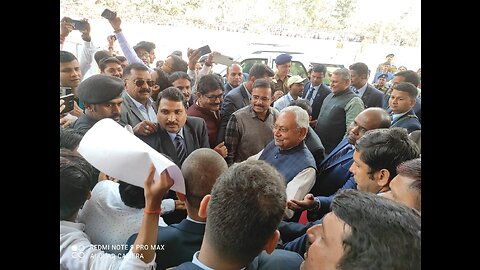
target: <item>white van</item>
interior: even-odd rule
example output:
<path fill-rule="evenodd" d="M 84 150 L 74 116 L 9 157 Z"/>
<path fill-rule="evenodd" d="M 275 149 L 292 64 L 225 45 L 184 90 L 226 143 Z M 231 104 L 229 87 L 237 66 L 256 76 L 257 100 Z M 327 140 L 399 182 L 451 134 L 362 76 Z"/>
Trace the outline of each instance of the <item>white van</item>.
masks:
<path fill-rule="evenodd" d="M 270 67 L 274 71 L 276 71 L 275 58 L 282 53 L 287 53 L 293 56 L 292 57 L 290 72 L 290 75 L 298 75 L 304 78 L 308 78 L 308 70 L 315 64 L 323 64 L 327 69 L 327 73 L 324 80 L 325 84 L 329 85 L 329 74 L 335 70 L 344 67 L 344 64 L 332 63 L 327 62 L 325 59 L 320 59 L 316 57 L 307 56 L 301 52 L 283 51 L 256 51 L 251 54 L 242 56 L 234 60 L 240 64 L 244 73 L 248 73 L 251 67 L 256 63 L 262 63 Z M 226 71 L 226 66 L 222 65 L 215 65 L 214 70 L 213 71 L 225 77 Z"/>

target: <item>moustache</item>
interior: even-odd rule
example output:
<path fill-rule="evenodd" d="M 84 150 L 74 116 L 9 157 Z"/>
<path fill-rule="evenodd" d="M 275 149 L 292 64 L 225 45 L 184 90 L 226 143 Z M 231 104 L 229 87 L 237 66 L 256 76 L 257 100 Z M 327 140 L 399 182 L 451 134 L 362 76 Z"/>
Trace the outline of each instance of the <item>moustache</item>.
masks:
<path fill-rule="evenodd" d="M 138 91 L 141 93 L 147 92 L 150 93 L 151 91 L 151 89 L 147 88 L 142 88 Z"/>

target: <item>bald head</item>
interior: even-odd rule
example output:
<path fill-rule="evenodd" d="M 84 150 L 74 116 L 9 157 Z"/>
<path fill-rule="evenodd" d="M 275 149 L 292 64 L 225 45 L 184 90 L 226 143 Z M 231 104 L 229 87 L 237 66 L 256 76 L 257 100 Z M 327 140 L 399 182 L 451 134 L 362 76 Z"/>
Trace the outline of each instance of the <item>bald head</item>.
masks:
<path fill-rule="evenodd" d="M 372 107 L 366 109 L 359 113 L 352 123 L 349 128 L 348 136 L 348 140 L 350 144 L 355 144 L 357 140 L 363 136 L 366 131 L 381 128 L 389 128 L 391 124 L 391 120 L 389 114 L 382 108 L 376 107 Z"/>
<path fill-rule="evenodd" d="M 207 148 L 201 148 L 192 152 L 183 162 L 181 170 L 185 180 L 186 194 L 187 201 L 191 207 L 198 209 L 201 201 L 205 195 L 210 194 L 212 188 L 217 179 L 222 173 L 228 169 L 226 161 L 218 153 L 211 149 Z"/>
<path fill-rule="evenodd" d="M 243 73 L 242 68 L 239 64 L 235 63 L 232 64 L 232 65 L 228 67 L 227 72 L 227 80 L 229 84 L 233 87 L 236 87 L 240 85 L 240 84 L 243 80 Z"/>
<path fill-rule="evenodd" d="M 377 107 L 372 107 L 366 109 L 359 114 L 365 114 L 365 117 L 370 125 L 370 129 L 385 128 L 389 128 L 391 124 L 391 119 L 389 115 L 385 109 Z"/>

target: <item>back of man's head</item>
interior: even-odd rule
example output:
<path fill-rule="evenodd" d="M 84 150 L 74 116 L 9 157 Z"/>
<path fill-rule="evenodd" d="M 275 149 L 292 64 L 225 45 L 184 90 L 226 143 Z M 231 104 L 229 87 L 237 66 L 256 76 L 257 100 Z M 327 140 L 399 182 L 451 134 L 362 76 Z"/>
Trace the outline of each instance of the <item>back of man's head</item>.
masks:
<path fill-rule="evenodd" d="M 420 194 L 421 194 L 421 158 L 417 158 L 415 159 L 409 160 L 402 163 L 397 166 L 397 170 L 398 174 L 402 176 L 407 177 L 413 180 L 412 184 L 411 184 L 410 188 L 413 189 Z"/>
<path fill-rule="evenodd" d="M 90 189 L 90 181 L 93 171 L 92 166 L 82 157 L 78 154 L 62 147 L 60 150 L 60 220 L 66 220 L 73 221 L 75 217 L 74 216 L 87 199 Z"/>
<path fill-rule="evenodd" d="M 292 101 L 289 106 L 297 106 L 305 110 L 310 117 L 312 113 L 312 108 L 308 101 L 303 99 L 297 99 Z"/>
<path fill-rule="evenodd" d="M 266 65 L 262 63 L 256 63 L 250 68 L 249 73 L 249 77 L 254 77 L 257 79 L 263 78 L 266 77 L 273 77 L 275 73 L 274 73 L 272 69 Z"/>
<path fill-rule="evenodd" d="M 119 181 L 119 191 L 121 199 L 125 205 L 126 205 L 133 208 L 141 209 L 145 207 L 145 202 L 144 189 L 140 187 L 121 181 Z"/>
<path fill-rule="evenodd" d="M 278 171 L 264 161 L 256 160 L 249 160 L 233 165 L 219 177 L 213 188 L 207 210 L 207 220 L 205 236 L 218 258 L 222 258 L 234 265 L 244 266 L 251 262 L 263 249 L 267 242 L 274 237 L 277 227 L 285 213 L 286 201 L 286 188 L 284 179 Z"/>
<path fill-rule="evenodd" d="M 360 151 L 360 159 L 370 168 L 371 172 L 376 172 L 382 169 L 386 169 L 390 172 L 389 181 L 398 174 L 396 168 L 401 162 L 420 157 L 418 146 L 408 136 L 406 129 L 397 127 L 393 127 L 389 129 L 377 129 L 368 131 L 355 143 L 356 151 Z"/>
<path fill-rule="evenodd" d="M 76 130 L 72 128 L 60 128 L 60 148 L 64 148 L 68 149 L 72 151 L 75 151 L 83 137 L 83 134 L 77 130 Z"/>
<path fill-rule="evenodd" d="M 173 62 L 171 68 L 173 71 L 171 72 L 180 71 L 187 72 L 188 66 L 187 62 L 180 57 L 176 55 L 170 55 L 169 58 L 170 56 L 173 60 Z"/>
<path fill-rule="evenodd" d="M 382 108 L 378 107 L 369 107 L 371 108 L 367 108 L 363 111 L 361 113 L 366 115 L 367 121 L 374 127 L 371 129 L 384 128 L 390 128 L 391 124 L 391 120 L 390 116 L 386 110 Z"/>
<path fill-rule="evenodd" d="M 331 205 L 332 211 L 336 217 L 345 222 L 350 227 L 343 240 L 344 253 L 337 265 L 338 269 L 421 269 L 421 218 L 418 212 L 394 201 L 375 194 L 351 189 L 347 189 L 338 193 L 334 198 Z"/>
<path fill-rule="evenodd" d="M 198 211 L 200 203 L 204 196 L 211 193 L 212 188 L 217 179 L 222 173 L 228 169 L 226 161 L 214 150 L 207 148 L 201 148 L 192 152 L 185 160 L 182 165 L 181 170 L 185 181 L 187 204 Z"/>
<path fill-rule="evenodd" d="M 404 78 L 403 82 L 408 82 L 412 84 L 417 88 L 420 82 L 420 78 L 416 72 L 412 70 L 407 70 L 405 71 L 401 71 L 394 74 L 395 77 L 399 76 Z"/>

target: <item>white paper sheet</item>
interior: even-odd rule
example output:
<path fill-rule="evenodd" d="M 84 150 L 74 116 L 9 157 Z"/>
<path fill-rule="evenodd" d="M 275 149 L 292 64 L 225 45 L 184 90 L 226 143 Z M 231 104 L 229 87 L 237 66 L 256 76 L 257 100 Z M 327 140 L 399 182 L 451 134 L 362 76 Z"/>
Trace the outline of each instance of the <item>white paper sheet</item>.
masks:
<path fill-rule="evenodd" d="M 185 194 L 185 185 L 183 176 L 179 167 L 174 163 L 155 150 L 110 118 L 106 118 L 99 121 L 85 134 L 78 147 L 78 152 L 91 164 L 99 170 L 110 176 L 123 181 L 143 188 L 150 164 L 152 163 L 156 169 L 154 180 L 158 180 L 160 173 L 167 169 L 170 176 L 174 181 L 174 185 L 170 189 Z"/>

